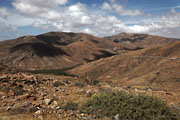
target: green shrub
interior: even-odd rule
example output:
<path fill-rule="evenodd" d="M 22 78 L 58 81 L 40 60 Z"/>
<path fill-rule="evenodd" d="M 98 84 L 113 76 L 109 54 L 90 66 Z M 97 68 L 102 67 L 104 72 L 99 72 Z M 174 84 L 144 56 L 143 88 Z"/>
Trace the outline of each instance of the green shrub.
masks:
<path fill-rule="evenodd" d="M 18 89 L 14 89 L 13 91 L 16 97 L 17 96 L 23 95 L 24 91 L 22 88 L 16 88 Z"/>
<path fill-rule="evenodd" d="M 47 74 L 60 75 L 69 76 L 74 77 L 78 77 L 75 75 L 71 74 L 67 72 L 66 71 L 70 70 L 78 66 L 78 65 L 75 66 L 67 68 L 57 69 L 42 70 L 35 70 L 25 71 L 33 74 Z"/>
<path fill-rule="evenodd" d="M 86 79 L 87 84 L 92 85 L 98 85 L 99 83 L 99 81 L 95 79 L 88 79 L 90 80 Z"/>
<path fill-rule="evenodd" d="M 126 120 L 180 120 L 177 115 L 173 110 L 173 109 L 169 107 L 166 103 L 155 97 L 148 96 L 144 95 L 135 95 L 129 94 L 125 92 L 119 91 L 112 91 L 110 92 L 105 92 L 93 95 L 90 99 L 81 106 L 80 111 L 84 113 L 97 115 L 99 117 L 113 117 L 118 114 L 119 114 L 121 119 Z"/>
<path fill-rule="evenodd" d="M 78 104 L 76 103 L 71 101 L 67 101 L 62 107 L 63 109 L 67 111 L 68 110 L 77 110 L 78 108 Z"/>
<path fill-rule="evenodd" d="M 65 84 L 61 82 L 57 81 L 53 83 L 54 88 L 55 87 L 64 86 Z"/>
<path fill-rule="evenodd" d="M 79 82 L 75 83 L 75 86 L 82 87 L 80 88 L 84 87 L 84 84 L 82 82 Z"/>

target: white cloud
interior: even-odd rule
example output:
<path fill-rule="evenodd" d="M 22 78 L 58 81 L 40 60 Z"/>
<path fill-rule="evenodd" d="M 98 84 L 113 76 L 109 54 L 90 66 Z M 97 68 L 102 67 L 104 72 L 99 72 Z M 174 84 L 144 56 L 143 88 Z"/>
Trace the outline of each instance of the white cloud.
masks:
<path fill-rule="evenodd" d="M 118 4 L 113 4 L 112 7 L 114 8 L 117 13 L 119 13 L 119 15 L 124 16 L 138 16 L 143 14 L 143 12 L 139 10 L 136 10 L 126 9 L 122 6 Z"/>
<path fill-rule="evenodd" d="M 5 18 L 3 19 L 7 19 L 10 14 L 7 8 L 3 7 L 1 7 L 0 10 L 0 17 Z"/>
<path fill-rule="evenodd" d="M 148 25 L 139 25 L 127 26 L 124 28 L 126 32 L 135 33 L 150 33 L 150 32 L 161 28 L 162 27 L 156 24 L 150 24 Z"/>
<path fill-rule="evenodd" d="M 62 17 L 65 17 L 64 14 L 60 14 L 60 13 L 54 10 L 50 10 L 50 11 L 45 12 L 39 15 L 38 18 L 40 18 L 44 20 L 54 21 L 58 21 L 64 18 Z"/>
<path fill-rule="evenodd" d="M 88 11 L 87 6 L 84 4 L 78 3 L 74 5 L 68 7 L 68 12 L 67 10 L 68 14 L 69 14 L 74 17 L 79 17 L 87 13 Z"/>
<path fill-rule="evenodd" d="M 33 22 L 38 20 L 33 18 L 28 18 L 17 13 L 13 12 L 12 12 L 10 16 L 9 16 L 7 20 L 5 20 L 3 21 L 7 23 L 5 24 L 12 24 L 18 26 L 27 26 L 32 25 Z"/>
<path fill-rule="evenodd" d="M 180 27 L 180 12 L 176 12 L 174 9 L 173 13 L 171 10 L 171 13 L 167 14 L 162 16 L 161 21 L 162 26 L 166 27 L 167 28 L 171 28 Z"/>
<path fill-rule="evenodd" d="M 6 23 L 2 22 L 0 22 L 0 29 L 1 27 L 0 32 L 0 40 L 10 39 L 16 37 L 16 35 L 14 34 L 17 30 L 17 27 L 13 25 L 7 25 Z"/>
<path fill-rule="evenodd" d="M 35 6 L 39 8 L 51 8 L 58 7 L 58 5 L 63 5 L 69 2 L 67 1 L 69 0 L 15 0 L 15 2 L 13 2 L 13 5 L 18 5 L 22 4 L 26 5 Z"/>
<path fill-rule="evenodd" d="M 118 26 L 122 25 L 123 24 L 121 20 L 118 19 L 114 16 L 108 16 L 97 15 L 93 16 L 95 20 L 94 23 L 91 27 L 88 27 L 88 31 L 86 28 L 86 31 L 83 32 L 89 33 L 90 30 L 92 34 L 94 31 L 94 35 L 98 36 L 102 36 L 111 35 L 117 33 L 119 29 L 118 30 Z"/>
<path fill-rule="evenodd" d="M 33 18 L 31 17 L 37 18 L 48 19 L 52 20 L 56 19 L 60 19 L 61 15 L 56 11 L 56 7 L 57 9 L 59 5 L 63 5 L 67 3 L 69 1 L 65 0 L 14 0 L 16 1 L 11 4 L 15 7 L 15 9 L 24 15 Z"/>
<path fill-rule="evenodd" d="M 13 25 L 7 25 L 6 23 L 2 22 L 0 22 L 0 27 L 1 29 L 0 30 L 1 32 L 6 31 L 17 31 L 17 27 Z"/>
<path fill-rule="evenodd" d="M 71 31 L 76 32 L 81 31 L 82 27 L 85 27 L 89 25 L 93 24 L 92 16 L 91 15 L 88 11 L 88 9 L 86 5 L 79 3 L 76 4 L 71 6 L 70 5 L 67 9 L 65 13 L 64 11 L 64 16 L 65 16 L 62 20 L 62 21 L 55 24 L 53 25 L 57 26 L 58 30 L 67 31 Z"/>
<path fill-rule="evenodd" d="M 40 14 L 47 11 L 46 9 L 42 8 L 40 8 L 40 7 L 25 3 L 21 2 L 14 2 L 13 5 L 16 9 L 17 10 L 21 13 L 22 13 L 27 16 L 34 16 L 38 14 Z"/>
<path fill-rule="evenodd" d="M 165 28 L 159 29 L 152 32 L 150 34 L 164 36 L 165 37 L 176 38 L 180 38 L 180 33 L 179 35 L 180 31 L 180 28 L 178 27 L 174 27 L 176 28 L 167 28 L 169 29 Z"/>
<path fill-rule="evenodd" d="M 121 5 L 117 2 L 115 1 L 117 0 L 110 0 L 110 3 L 104 2 L 102 6 L 101 7 L 102 10 L 106 10 L 113 11 L 117 13 L 121 16 L 138 16 L 143 15 L 143 11 L 130 9 L 126 8 L 122 5 Z"/>
<path fill-rule="evenodd" d="M 32 25 L 34 27 L 40 29 L 47 30 L 53 27 L 51 26 L 53 25 L 46 23 L 44 24 L 39 21 L 35 21 Z"/>
<path fill-rule="evenodd" d="M 151 14 L 145 17 L 149 17 L 147 21 L 145 19 L 143 22 L 139 21 L 130 25 L 126 25 L 127 21 L 123 21 L 116 16 L 105 14 L 109 11 L 101 11 L 104 10 L 108 10 L 116 12 L 122 17 L 125 16 L 138 16 L 143 14 L 143 12 L 139 10 L 135 10 L 129 9 L 117 3 L 116 4 L 117 0 L 110 0 L 110 2 L 104 2 L 100 9 L 103 9 L 99 12 L 95 12 L 88 9 L 87 5 L 81 3 L 77 3 L 73 5 L 69 6 L 62 6 L 64 7 L 59 6 L 67 3 L 67 0 L 46 0 L 48 1 L 42 0 L 16 0 L 13 3 L 17 13 L 9 16 L 10 20 L 5 21 L 9 24 L 12 23 L 19 26 L 30 25 L 39 29 L 48 30 L 56 29 L 57 31 L 70 32 L 83 32 L 97 36 L 107 36 L 117 34 L 121 32 L 138 33 L 146 33 L 162 35 L 167 35 L 169 36 L 178 33 L 175 31 L 179 31 L 180 25 L 179 18 L 180 20 L 180 13 L 176 12 L 175 10 L 171 10 L 171 13 L 162 16 L 157 19 Z M 7 25 L 3 29 L 8 29 L 12 27 L 11 25 Z"/>
<path fill-rule="evenodd" d="M 112 10 L 112 9 L 109 3 L 105 2 L 104 2 L 101 8 L 104 10 Z"/>

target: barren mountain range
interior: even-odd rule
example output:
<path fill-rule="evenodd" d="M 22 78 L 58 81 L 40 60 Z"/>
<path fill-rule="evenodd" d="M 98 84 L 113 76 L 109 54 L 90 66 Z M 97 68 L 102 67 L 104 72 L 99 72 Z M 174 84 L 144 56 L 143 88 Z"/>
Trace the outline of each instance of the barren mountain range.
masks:
<path fill-rule="evenodd" d="M 81 33 L 60 33 L 52 32 L 50 33 L 49 33 L 37 36 L 27 36 L 19 38 L 12 40 L 5 41 L 0 43 L 0 62 L 1 62 L 9 66 L 18 68 L 19 69 L 27 70 L 38 69 L 53 69 L 69 67 L 83 62 L 90 61 L 96 59 L 100 56 L 109 56 L 114 54 L 108 51 L 111 50 L 115 47 L 118 46 L 113 42 L 103 38 L 99 38 L 89 35 Z"/>
<path fill-rule="evenodd" d="M 164 100 L 175 110 L 180 110 L 180 42 L 178 39 L 166 38 L 158 36 L 154 36 L 145 34 L 137 34 L 121 33 L 117 35 L 103 38 L 96 37 L 82 33 L 73 33 L 51 32 L 36 36 L 26 36 L 12 40 L 7 40 L 0 43 L 0 119 L 8 120 L 11 119 L 29 120 L 50 119 L 73 119 L 81 120 L 84 119 L 101 120 L 95 115 L 81 113 L 79 110 L 81 105 L 88 99 L 96 98 L 101 91 L 124 91 L 135 95 L 140 94 L 151 96 L 156 96 Z M 111 118 L 107 118 L 107 120 L 112 120 Z"/>
<path fill-rule="evenodd" d="M 122 84 L 122 83 L 127 85 L 134 84 L 143 84 L 150 85 L 155 82 L 155 83 L 174 82 L 180 82 L 180 76 L 179 72 L 180 68 L 180 42 L 174 42 L 162 46 L 150 47 L 144 49 L 133 51 L 126 52 L 126 53 L 110 57 L 96 61 L 77 67 L 73 70 L 72 69 L 71 73 L 81 76 L 86 77 L 91 77 L 94 79 L 114 81 L 117 84 Z"/>
<path fill-rule="evenodd" d="M 102 38 L 95 37 L 87 34 L 81 33 L 73 33 L 53 32 L 48 33 L 36 36 L 26 36 L 12 40 L 8 40 L 6 41 L 0 42 L 0 62 L 11 67 L 13 67 L 24 70 L 48 69 L 56 69 L 74 66 L 75 65 L 93 61 L 103 58 L 109 57 L 118 54 L 126 53 L 128 51 L 134 51 L 145 48 L 150 47 L 157 45 L 162 45 L 176 41 L 176 39 L 173 39 L 155 36 L 143 34 L 132 34 L 122 33 L 118 35 Z"/>

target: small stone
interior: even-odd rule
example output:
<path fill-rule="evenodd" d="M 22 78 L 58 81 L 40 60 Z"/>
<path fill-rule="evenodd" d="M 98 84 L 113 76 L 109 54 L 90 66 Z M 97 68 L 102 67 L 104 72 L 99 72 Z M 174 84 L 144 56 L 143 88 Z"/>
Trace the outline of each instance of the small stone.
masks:
<path fill-rule="evenodd" d="M 28 102 L 24 102 L 22 106 L 23 107 L 27 107 L 29 103 Z"/>
<path fill-rule="evenodd" d="M 42 112 L 43 111 L 39 110 L 35 112 L 36 115 L 40 115 Z"/>
<path fill-rule="evenodd" d="M 118 114 L 114 116 L 115 120 L 121 120 L 120 116 L 118 115 L 120 114 Z"/>
<path fill-rule="evenodd" d="M 26 100 L 28 98 L 29 94 L 23 94 L 25 95 L 21 95 L 19 98 L 19 99 L 24 100 Z"/>
<path fill-rule="evenodd" d="M 80 116 L 85 116 L 85 114 L 81 113 Z"/>
<path fill-rule="evenodd" d="M 43 120 L 43 117 L 42 116 L 38 116 L 38 119 Z"/>
<path fill-rule="evenodd" d="M 7 107 L 7 111 L 11 110 L 11 107 Z"/>
<path fill-rule="evenodd" d="M 52 101 L 51 99 L 45 99 L 45 103 L 46 105 L 50 105 Z"/>
<path fill-rule="evenodd" d="M 4 107 L 7 106 L 7 103 L 5 103 L 1 105 Z"/>
<path fill-rule="evenodd" d="M 34 101 L 37 99 L 36 96 L 32 96 L 27 99 L 31 100 L 35 100 Z"/>
<path fill-rule="evenodd" d="M 174 95 L 170 93 L 171 92 L 166 91 L 166 95 Z"/>
<path fill-rule="evenodd" d="M 53 101 L 51 107 L 53 109 L 55 109 L 58 104 L 58 102 L 57 101 Z"/>
<path fill-rule="evenodd" d="M 8 96 L 14 96 L 16 94 L 11 90 L 8 92 Z"/>
<path fill-rule="evenodd" d="M 53 105 L 58 105 L 58 103 L 59 102 L 55 101 L 54 100 Z"/>
<path fill-rule="evenodd" d="M 16 103 L 11 103 L 10 106 L 14 106 L 15 104 Z"/>
<path fill-rule="evenodd" d="M 31 109 L 30 107 L 30 112 L 34 112 L 33 113 L 39 110 L 38 109 L 37 107 L 32 107 Z"/>

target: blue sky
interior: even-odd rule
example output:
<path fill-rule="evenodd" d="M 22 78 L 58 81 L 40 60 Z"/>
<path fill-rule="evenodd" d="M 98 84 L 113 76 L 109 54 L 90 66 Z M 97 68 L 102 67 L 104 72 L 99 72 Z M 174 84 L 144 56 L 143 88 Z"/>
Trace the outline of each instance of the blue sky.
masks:
<path fill-rule="evenodd" d="M 52 31 L 73 32 L 82 32 L 101 37 L 106 36 L 118 34 L 121 32 L 136 33 L 144 33 L 163 36 L 167 37 L 171 37 L 180 38 L 179 31 L 180 33 L 180 0 L 0 0 L 0 41 L 10 39 L 26 35 L 36 35 Z"/>

